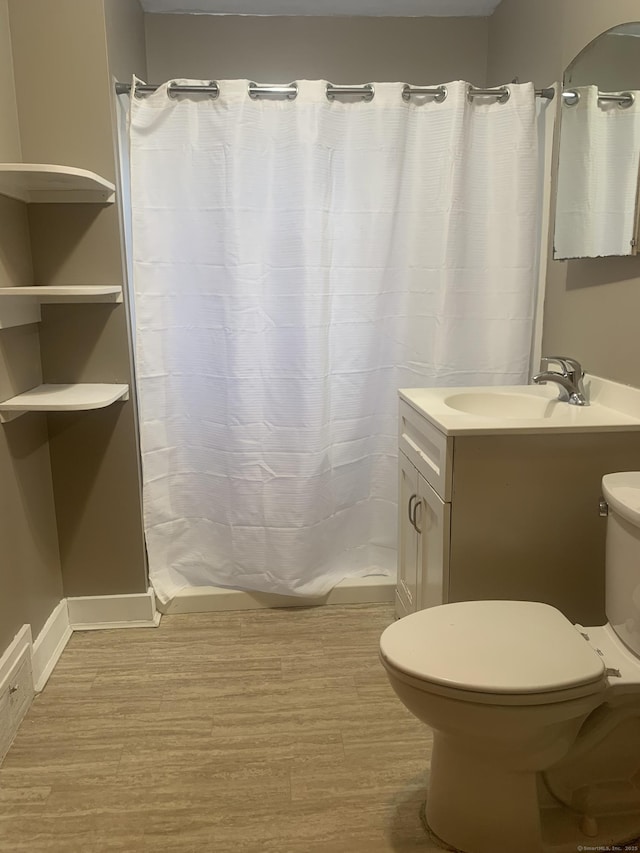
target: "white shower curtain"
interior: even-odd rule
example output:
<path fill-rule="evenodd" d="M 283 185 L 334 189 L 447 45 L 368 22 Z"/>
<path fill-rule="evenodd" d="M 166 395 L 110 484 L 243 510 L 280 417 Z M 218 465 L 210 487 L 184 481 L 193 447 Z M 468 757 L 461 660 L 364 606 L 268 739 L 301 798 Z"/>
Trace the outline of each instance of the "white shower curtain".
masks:
<path fill-rule="evenodd" d="M 323 595 L 344 577 L 392 573 L 395 567 L 397 388 L 406 386 L 505 384 L 527 382 L 535 282 L 537 155 L 534 92 L 531 85 L 513 85 L 507 104 L 493 98 L 469 100 L 465 82 L 450 83 L 442 104 L 423 97 L 404 102 L 401 83 L 376 84 L 372 102 L 327 101 L 324 81 L 301 81 L 296 101 L 250 99 L 246 80 L 220 81 L 220 96 L 167 96 L 166 85 L 149 97 L 132 99 L 131 140 L 137 367 L 143 459 L 145 525 L 152 583 L 162 601 L 186 587 L 212 585 L 297 595 Z"/>
<path fill-rule="evenodd" d="M 597 85 L 574 88 L 580 99 L 573 106 L 563 101 L 562 112 L 554 247 L 556 258 L 563 259 L 636 254 L 635 245 L 640 156 L 640 91 L 632 92 L 634 99 L 632 106 L 621 108 L 618 102 L 599 100 Z"/>

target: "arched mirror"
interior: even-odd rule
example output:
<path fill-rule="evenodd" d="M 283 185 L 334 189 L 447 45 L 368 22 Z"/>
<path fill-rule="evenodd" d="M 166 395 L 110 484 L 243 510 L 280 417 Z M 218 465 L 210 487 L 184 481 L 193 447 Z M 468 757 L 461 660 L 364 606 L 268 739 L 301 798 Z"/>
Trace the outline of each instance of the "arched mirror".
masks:
<path fill-rule="evenodd" d="M 640 22 L 619 25 L 603 33 L 584 48 L 566 69 L 563 80 L 554 243 L 554 258 L 561 259 L 632 255 L 638 254 L 638 234 L 640 170 Z"/>

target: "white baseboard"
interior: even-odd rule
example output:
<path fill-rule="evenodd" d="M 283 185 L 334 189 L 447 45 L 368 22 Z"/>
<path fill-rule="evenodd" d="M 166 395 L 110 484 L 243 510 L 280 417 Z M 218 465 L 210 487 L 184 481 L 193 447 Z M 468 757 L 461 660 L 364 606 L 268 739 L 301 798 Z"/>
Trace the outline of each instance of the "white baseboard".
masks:
<path fill-rule="evenodd" d="M 157 627 L 160 621 L 161 615 L 156 608 L 154 591 L 150 588 L 146 593 L 118 595 L 71 597 L 67 600 L 70 626 L 74 630 L 97 630 L 109 628 Z"/>
<path fill-rule="evenodd" d="M 32 638 L 30 624 L 22 627 L 0 659 L 0 761 L 1 763 L 15 737 L 21 722 L 33 699 L 34 691 L 31 663 Z"/>
<path fill-rule="evenodd" d="M 62 599 L 51 614 L 33 644 L 32 654 L 33 681 L 36 692 L 40 692 L 44 687 L 67 643 L 72 633 L 72 629 L 70 625 L 66 598 Z"/>
<path fill-rule="evenodd" d="M 191 588 L 180 591 L 167 603 L 158 602 L 158 608 L 164 614 L 181 614 L 199 612 L 211 612 L 299 606 L 303 607 L 340 604 L 381 603 L 395 601 L 396 576 L 377 576 L 347 578 L 337 584 L 327 595 L 317 598 L 279 595 L 267 593 L 234 590 L 215 586 Z"/>
<path fill-rule="evenodd" d="M 52 612 L 36 639 L 32 642 L 32 632 L 29 623 L 23 626 L 0 658 L 0 764 L 6 754 L 36 693 L 42 691 L 74 630 L 83 630 L 131 627 L 155 627 L 160 623 L 161 614 L 156 610 L 154 592 L 150 589 L 147 593 L 134 595 L 78 597 L 61 600 Z"/>

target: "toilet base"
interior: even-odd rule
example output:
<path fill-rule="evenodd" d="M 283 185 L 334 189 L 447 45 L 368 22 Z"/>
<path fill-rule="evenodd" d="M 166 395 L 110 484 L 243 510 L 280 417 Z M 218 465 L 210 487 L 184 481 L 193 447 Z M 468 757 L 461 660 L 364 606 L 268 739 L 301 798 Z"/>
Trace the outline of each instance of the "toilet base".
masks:
<path fill-rule="evenodd" d="M 434 731 L 430 781 L 425 814 L 427 824 L 432 832 L 455 850 L 467 853 L 542 853 L 540 814 L 537 793 L 537 774 L 533 771 L 511 771 L 501 765 L 493 763 L 484 756 L 473 752 L 469 745 L 460 739 L 447 737 Z"/>
<path fill-rule="evenodd" d="M 543 826 L 549 821 L 551 834 L 557 836 L 556 842 L 549 839 L 548 843 L 543 842 L 541 853 L 575 853 L 580 845 L 585 849 L 619 850 L 628 853 L 633 853 L 640 850 L 640 837 L 623 841 L 612 841 L 612 836 L 601 821 L 599 825 L 603 831 L 596 837 L 582 837 L 581 844 L 574 840 L 568 841 L 562 840 L 562 836 L 576 832 L 575 823 L 570 815 L 545 816 L 543 811 L 542 822 Z M 447 853 L 469 853 L 452 846 L 438 836 L 429 825 L 426 815 L 426 799 L 420 810 L 420 821 L 430 842 Z M 619 822 L 615 828 L 618 834 L 621 828 Z"/>
<path fill-rule="evenodd" d="M 420 821 L 430 841 L 442 849 L 451 853 L 464 853 L 464 851 L 459 851 L 449 845 L 435 834 L 429 825 L 426 816 L 426 799 L 420 809 Z"/>
<path fill-rule="evenodd" d="M 574 853 L 581 846 L 585 849 L 618 849 L 627 853 L 640 850 L 638 807 L 612 813 L 593 812 L 591 821 L 585 821 L 584 814 L 566 807 L 553 798 L 543 783 L 541 774 L 534 772 L 507 772 L 463 748 L 458 743 L 435 733 L 430 780 L 426 801 L 421 809 L 420 818 L 426 833 L 435 845 L 452 853 L 547 853 Z"/>

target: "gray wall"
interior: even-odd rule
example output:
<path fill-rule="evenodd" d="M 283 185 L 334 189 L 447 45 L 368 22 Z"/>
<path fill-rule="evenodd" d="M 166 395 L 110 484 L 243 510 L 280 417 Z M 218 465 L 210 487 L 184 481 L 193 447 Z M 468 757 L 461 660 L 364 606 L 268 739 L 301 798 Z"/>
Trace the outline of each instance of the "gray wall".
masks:
<path fill-rule="evenodd" d="M 48 416 L 28 414 L 0 428 L 0 537 L 4 547 L 0 570 L 0 654 L 22 623 L 29 622 L 35 636 L 61 597 L 139 592 L 147 589 L 134 400 L 96 412 Z M 143 15 L 135 0 L 0 0 L 0 156 L 4 161 L 47 162 L 87 168 L 115 181 L 112 72 L 145 74 Z M 118 205 L 26 205 L 0 197 L 0 275 L 3 285 L 82 283 L 107 284 L 124 282 Z M 89 381 L 132 382 L 131 356 L 125 305 L 45 306 L 41 324 L 0 331 L 0 392 L 4 398 L 43 382 Z M 53 85 L 57 80 L 73 83 L 64 93 Z M 107 51 L 107 30 L 114 50 Z"/>
<path fill-rule="evenodd" d="M 0 426 L 0 655 L 23 624 L 30 623 L 35 637 L 63 595 L 59 558 L 46 420 L 45 416 L 35 415 Z M 26 205 L 0 196 L 0 287 L 33 284 L 31 250 Z M 39 383 L 41 379 L 40 353 L 36 326 L 30 326 L 0 330 L 0 399 L 5 399 Z M 13 162 L 22 160 L 15 91 L 7 0 L 0 1 L 0 161 Z"/>
<path fill-rule="evenodd" d="M 130 80 L 134 73 L 143 79 L 147 72 L 144 20 L 142 9 L 137 0 L 103 0 L 105 19 L 107 51 L 110 75 L 121 81 Z"/>
<path fill-rule="evenodd" d="M 298 79 L 328 79 L 336 83 L 363 83 L 372 80 L 435 84 L 456 79 L 466 79 L 481 85 L 485 83 L 488 22 L 487 18 L 356 18 L 145 15 L 149 82 L 162 82 L 175 77 L 224 79 L 229 78 L 251 79 L 261 82 L 287 82 Z"/>
<path fill-rule="evenodd" d="M 17 101 L 24 161 L 62 163 L 90 169 L 112 181 L 116 176 L 111 103 L 113 98 L 107 46 L 104 0 L 10 0 Z M 98 412 L 49 416 L 50 449 L 64 589 L 67 596 L 141 592 L 147 588 L 140 504 L 134 404 L 132 400 Z M 123 283 L 120 229 L 117 206 L 63 205 L 30 205 L 29 213 L 34 271 L 38 284 L 86 283 L 107 284 Z M 44 312 L 40 332 L 43 378 L 49 382 L 132 382 L 132 376 L 125 306 L 50 306 Z M 53 76 L 74 84 L 62 97 L 41 83 Z"/>
<path fill-rule="evenodd" d="M 574 355 L 592 373 L 640 388 L 640 335 L 637 330 L 640 313 L 640 257 L 566 261 L 549 260 L 544 316 L 543 351 L 548 353 Z M 636 0 L 550 0 L 503 0 L 489 22 L 488 83 L 492 85 L 517 75 L 523 80 L 531 79 L 540 87 L 562 78 L 563 70 L 585 45 L 603 31 L 622 22 L 640 20 L 640 2 Z"/>

